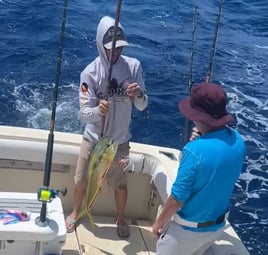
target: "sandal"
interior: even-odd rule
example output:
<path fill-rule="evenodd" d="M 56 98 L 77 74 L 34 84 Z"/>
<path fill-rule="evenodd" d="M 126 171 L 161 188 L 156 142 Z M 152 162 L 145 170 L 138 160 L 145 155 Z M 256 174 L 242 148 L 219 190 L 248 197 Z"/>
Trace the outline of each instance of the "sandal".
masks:
<path fill-rule="evenodd" d="M 71 216 L 67 216 L 66 221 L 65 219 L 66 230 L 67 228 L 67 233 L 70 233 L 74 231 L 76 227 L 77 220 L 72 218 Z"/>
<path fill-rule="evenodd" d="M 127 223 L 122 224 L 118 224 L 118 222 L 116 222 L 117 226 L 117 235 L 121 238 L 128 238 L 130 234 L 129 232 L 129 228 L 127 224 Z"/>

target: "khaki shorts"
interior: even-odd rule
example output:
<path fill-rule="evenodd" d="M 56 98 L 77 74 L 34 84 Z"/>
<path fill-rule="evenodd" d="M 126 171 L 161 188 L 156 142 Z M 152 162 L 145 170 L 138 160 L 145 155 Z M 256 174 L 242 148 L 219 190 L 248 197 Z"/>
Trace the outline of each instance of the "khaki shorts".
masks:
<path fill-rule="evenodd" d="M 127 179 L 123 164 L 118 164 L 119 160 L 128 158 L 129 154 L 129 143 L 119 144 L 115 158 L 106 176 L 107 181 L 108 185 L 115 189 L 116 188 L 127 185 Z M 94 147 L 94 143 L 86 139 L 83 139 L 80 147 L 80 151 L 79 155 L 75 174 L 74 179 L 75 184 L 80 186 L 86 188 L 87 184 L 88 166 L 90 158 L 90 154 Z"/>

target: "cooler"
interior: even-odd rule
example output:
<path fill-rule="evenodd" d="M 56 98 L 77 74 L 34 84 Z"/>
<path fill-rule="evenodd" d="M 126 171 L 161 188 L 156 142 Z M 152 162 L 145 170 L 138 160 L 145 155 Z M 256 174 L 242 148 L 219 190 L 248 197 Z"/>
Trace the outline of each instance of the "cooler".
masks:
<path fill-rule="evenodd" d="M 38 226 L 35 221 L 39 217 L 42 203 L 37 200 L 37 193 L 26 193 L 0 192 L 0 210 L 22 210 L 30 213 L 30 220 L 8 224 L 4 224 L 0 219 L 0 255 L 14 255 L 18 254 L 23 255 L 35 255 L 36 242 L 42 242 L 44 245 L 44 255 L 62 255 L 62 249 L 66 239 L 66 230 L 64 216 L 61 201 L 59 197 L 54 198 L 51 202 L 47 203 L 47 217 L 46 226 Z"/>

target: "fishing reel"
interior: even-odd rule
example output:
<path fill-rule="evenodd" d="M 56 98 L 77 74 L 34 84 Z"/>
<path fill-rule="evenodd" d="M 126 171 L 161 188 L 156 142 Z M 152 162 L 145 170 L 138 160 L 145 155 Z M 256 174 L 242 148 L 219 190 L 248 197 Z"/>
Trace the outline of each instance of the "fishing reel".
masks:
<path fill-rule="evenodd" d="M 65 196 L 67 193 L 67 189 L 65 186 L 64 188 L 60 190 L 58 188 L 57 190 L 46 188 L 39 188 L 37 192 L 37 195 L 38 201 L 43 202 L 50 202 L 59 195 L 59 193 L 63 196 Z"/>

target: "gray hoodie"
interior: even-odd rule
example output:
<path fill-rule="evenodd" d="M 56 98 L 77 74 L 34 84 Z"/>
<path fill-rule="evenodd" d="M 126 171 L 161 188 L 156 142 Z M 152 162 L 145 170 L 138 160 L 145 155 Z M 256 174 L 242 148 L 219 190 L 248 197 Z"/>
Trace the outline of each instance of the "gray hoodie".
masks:
<path fill-rule="evenodd" d="M 119 144 L 127 142 L 131 137 L 129 129 L 131 118 L 132 107 L 133 105 L 140 111 L 144 110 L 148 104 L 148 99 L 142 75 L 142 68 L 140 62 L 136 59 L 121 55 L 117 62 L 112 67 L 112 81 L 108 93 L 108 100 L 110 105 L 108 113 L 105 118 L 104 137 L 110 137 Z M 82 71 L 80 78 L 80 87 L 79 91 L 80 103 L 80 118 L 81 122 L 86 124 L 84 133 L 84 137 L 96 143 L 101 133 L 102 120 L 98 113 L 98 109 L 99 101 L 105 97 L 106 88 L 108 83 L 108 78 L 109 62 L 103 44 L 103 38 L 108 29 L 114 25 L 115 20 L 105 15 L 100 21 L 97 28 L 96 41 L 99 56 Z M 133 83 L 134 82 L 138 83 L 143 91 L 145 96 L 140 98 L 137 96 L 133 103 L 126 93 L 127 83 Z M 119 23 L 119 27 L 123 28 Z"/>

